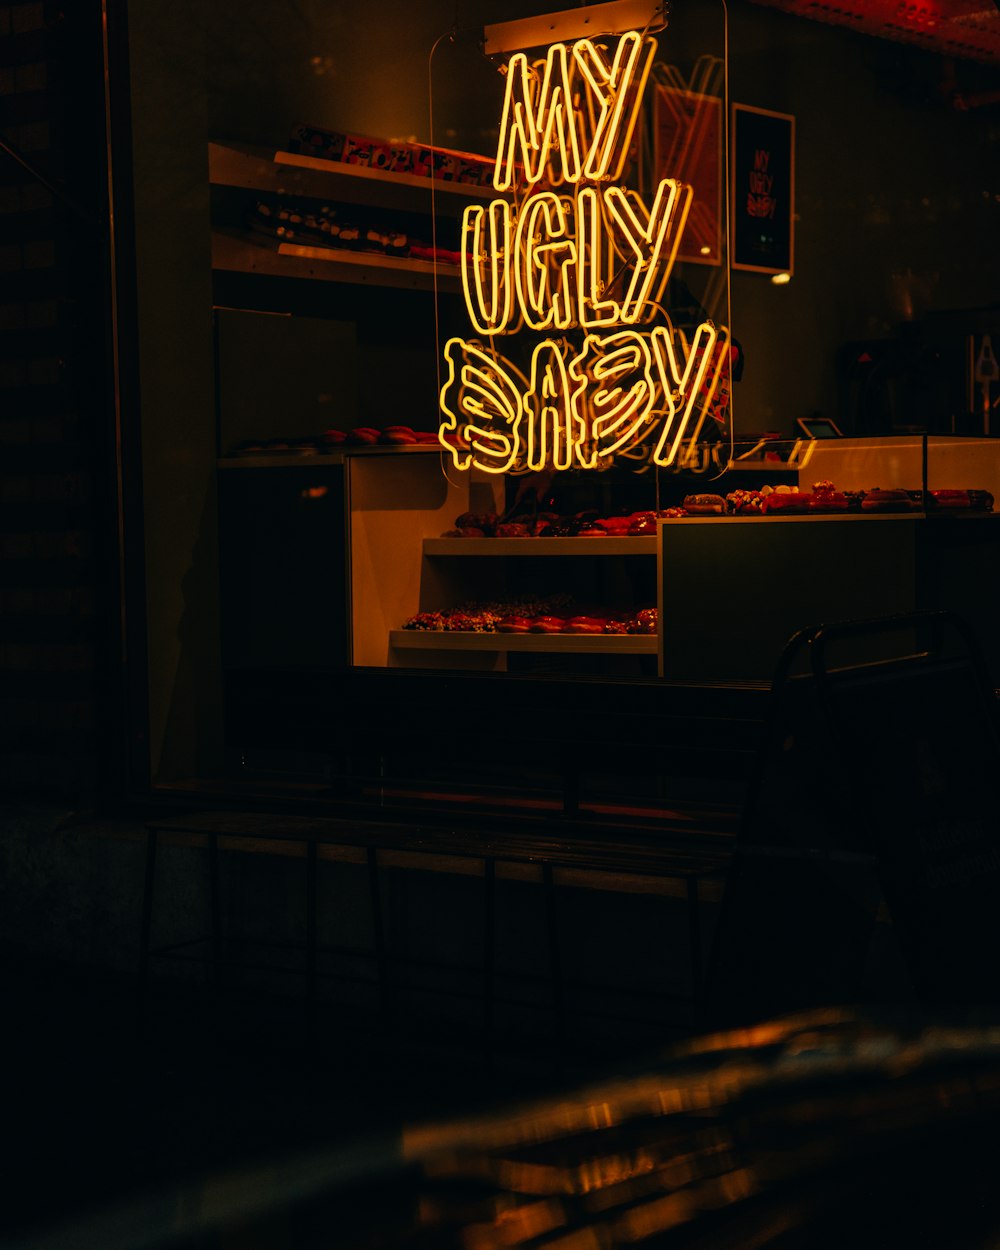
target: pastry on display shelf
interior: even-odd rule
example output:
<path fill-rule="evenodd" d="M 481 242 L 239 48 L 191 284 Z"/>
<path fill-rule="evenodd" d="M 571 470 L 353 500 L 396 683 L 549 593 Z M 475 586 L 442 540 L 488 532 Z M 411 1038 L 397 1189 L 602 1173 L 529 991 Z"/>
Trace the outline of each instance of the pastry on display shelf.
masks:
<path fill-rule="evenodd" d="M 228 454 L 235 456 L 288 454 L 301 455 L 326 454 L 343 448 L 434 445 L 438 444 L 437 431 L 415 430 L 405 425 L 389 425 L 384 427 L 354 427 L 350 429 L 330 428 L 319 434 L 297 437 L 248 440 L 236 444 Z"/>
<path fill-rule="evenodd" d="M 801 491 L 787 485 L 772 486 L 766 485 L 757 490 L 738 489 L 725 496 L 725 513 L 730 516 L 815 513 L 907 513 L 921 510 L 926 500 L 922 491 L 901 488 L 860 490 L 840 490 L 830 480 L 822 480 L 813 484 L 811 492 Z M 942 489 L 927 492 L 926 499 L 928 510 L 992 512 L 995 498 L 989 491 L 974 489 Z M 693 509 L 687 505 L 683 511 L 690 513 Z"/>
<path fill-rule="evenodd" d="M 346 432 L 346 440 L 348 444 L 401 446 L 427 444 L 437 444 L 438 440 L 436 431 L 415 430 L 407 425 L 394 424 L 381 427 L 356 427 Z"/>
<path fill-rule="evenodd" d="M 866 512 L 908 512 L 919 508 L 920 504 L 912 498 L 908 491 L 900 489 L 875 489 L 865 492 L 861 500 L 861 511 Z"/>
<path fill-rule="evenodd" d="M 761 511 L 765 514 L 773 512 L 788 513 L 804 513 L 809 510 L 810 500 L 810 493 L 780 487 L 762 497 Z"/>
<path fill-rule="evenodd" d="M 604 634 L 606 625 L 606 618 L 598 616 L 577 615 L 564 622 L 564 632 L 575 634 Z"/>
<path fill-rule="evenodd" d="M 812 494 L 809 499 L 809 510 L 815 512 L 847 512 L 851 506 L 851 502 L 846 493 L 836 489 L 833 482 L 828 480 L 822 480 L 813 484 Z"/>
<path fill-rule="evenodd" d="M 509 603 L 469 604 L 447 611 L 430 611 L 413 614 L 403 625 L 404 630 L 473 633 L 604 635 L 657 634 L 657 610 L 653 608 L 619 611 L 610 616 L 598 610 L 583 612 L 570 611 L 571 604 L 567 596 L 558 596 L 551 600 L 529 600 Z"/>
<path fill-rule="evenodd" d="M 379 171 L 427 177 L 479 186 L 491 186 L 495 161 L 490 157 L 398 139 L 372 137 L 337 131 L 311 124 L 297 124 L 293 129 L 288 145 L 289 151 L 331 161 L 366 167 Z"/>
<path fill-rule="evenodd" d="M 373 445 L 379 441 L 381 431 L 373 427 L 356 427 L 348 432 L 346 441 L 350 444 L 357 445 Z"/>
<path fill-rule="evenodd" d="M 939 489 L 928 492 L 930 505 L 933 510 L 967 510 L 992 512 L 994 504 L 994 497 L 989 491 L 974 489 Z"/>
<path fill-rule="evenodd" d="M 458 267 L 463 262 L 460 251 L 411 238 L 406 232 L 387 222 L 365 218 L 365 208 L 353 205 L 350 211 L 362 220 L 341 216 L 341 208 L 288 197 L 281 197 L 272 201 L 258 200 L 245 217 L 245 226 L 252 233 L 276 243 L 410 259 Z"/>
<path fill-rule="evenodd" d="M 564 618 L 550 615 L 542 615 L 529 619 L 529 632 L 540 633 L 558 633 L 563 632 L 567 629 L 568 623 Z"/>
<path fill-rule="evenodd" d="M 655 608 L 640 609 L 631 620 L 627 627 L 627 632 L 635 634 L 656 634 L 658 629 L 658 614 Z"/>
<path fill-rule="evenodd" d="M 604 517 L 599 519 L 598 524 L 610 535 L 616 537 L 627 536 L 628 532 L 633 520 L 633 514 L 622 516 L 618 516 Z"/>
<path fill-rule="evenodd" d="M 656 535 L 657 516 L 684 515 L 680 509 L 669 509 L 662 512 L 644 511 L 606 517 L 599 516 L 595 510 L 588 510 L 568 517 L 549 512 L 541 512 L 533 516 L 501 517 L 494 513 L 485 514 L 466 512 L 456 517 L 454 527 L 444 533 L 441 537 L 551 538 L 588 537 L 596 538 Z"/>
<path fill-rule="evenodd" d="M 471 605 L 465 608 L 455 610 L 445 615 L 444 630 L 452 632 L 473 633 L 495 633 L 500 618 L 497 612 L 489 608 L 481 608 Z"/>
<path fill-rule="evenodd" d="M 404 624 L 404 629 L 430 631 L 443 631 L 445 627 L 445 615 L 440 612 L 432 611 L 418 613 L 410 617 Z"/>
<path fill-rule="evenodd" d="M 712 493 L 695 493 L 685 496 L 683 503 L 683 507 L 688 515 L 723 515 L 726 510 L 726 503 L 722 496 Z"/>
<path fill-rule="evenodd" d="M 497 631 L 504 633 L 527 633 L 531 631 L 532 618 L 519 614 L 509 614 L 500 618 L 497 625 Z"/>
<path fill-rule="evenodd" d="M 763 496 L 759 490 L 751 490 L 739 489 L 727 494 L 725 498 L 727 512 L 731 515 L 761 515 L 762 509 Z"/>

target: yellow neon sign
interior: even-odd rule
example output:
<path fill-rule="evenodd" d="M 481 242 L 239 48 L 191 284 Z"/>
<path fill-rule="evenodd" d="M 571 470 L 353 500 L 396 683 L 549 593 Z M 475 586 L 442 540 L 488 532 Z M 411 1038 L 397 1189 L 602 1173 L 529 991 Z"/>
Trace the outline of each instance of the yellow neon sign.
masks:
<path fill-rule="evenodd" d="M 439 438 L 453 456 L 457 468 L 464 469 L 473 464 L 492 473 L 507 473 L 517 465 L 521 453 L 522 389 L 526 387 L 525 379 L 507 361 L 500 365 L 477 345 L 458 338 L 451 338 L 446 344 L 444 353 L 449 373 L 441 392 L 440 403 L 444 418 L 439 428 Z M 448 434 L 459 436 L 469 446 L 467 451 L 445 441 Z"/>
<path fill-rule="evenodd" d="M 527 468 L 538 471 L 550 466 L 558 470 L 569 469 L 581 460 L 581 448 L 587 434 L 586 425 L 578 411 L 577 398 L 585 380 L 576 381 L 571 376 L 571 370 L 558 343 L 546 339 L 534 348 L 531 365 L 531 385 L 524 397 L 522 419 L 527 415 L 526 460 Z"/>
<path fill-rule="evenodd" d="M 574 361 L 575 370 L 587 377 L 591 432 L 595 445 L 595 457 L 612 457 L 616 452 L 640 444 L 650 432 L 654 409 L 670 401 L 659 384 L 662 374 L 659 369 L 652 338 L 627 330 L 606 336 L 588 335 L 583 350 Z"/>
<path fill-rule="evenodd" d="M 540 192 L 529 199 L 518 220 L 514 247 L 515 263 L 515 285 L 519 310 L 526 324 L 536 330 L 565 329 L 574 323 L 574 302 L 572 298 L 570 277 L 577 264 L 578 254 L 576 242 L 568 237 L 571 210 L 564 199 L 552 192 Z"/>
<path fill-rule="evenodd" d="M 609 63 L 604 48 L 585 38 L 568 47 L 563 44 L 550 45 L 544 62 L 530 63 L 524 52 L 513 55 L 508 66 L 493 185 L 500 192 L 522 185 L 533 187 L 544 179 L 555 185 L 620 178 L 628 152 L 657 45 L 634 31 L 623 35 Z"/>
<path fill-rule="evenodd" d="M 461 270 L 466 308 L 470 319 L 477 332 L 489 335 L 506 330 L 510 325 L 513 312 L 514 285 L 510 280 L 509 240 L 512 236 L 511 205 L 505 200 L 495 200 L 486 207 L 467 208 L 464 214 L 461 247 L 463 259 Z"/>
<path fill-rule="evenodd" d="M 654 320 L 676 258 L 691 203 L 691 188 L 672 179 L 662 179 L 648 208 L 637 192 L 612 184 L 624 169 L 656 48 L 656 42 L 631 31 L 621 38 L 612 56 L 589 40 L 550 46 L 544 60 L 532 63 L 520 52 L 509 63 L 494 176 L 497 191 L 526 185 L 528 197 L 513 205 L 505 198 L 466 208 L 462 224 L 462 282 L 467 312 L 474 331 L 488 341 L 526 329 L 550 336 L 534 346 L 527 376 L 490 346 L 455 336 L 444 347 L 447 375 L 440 393 L 440 438 L 459 468 L 474 466 L 488 472 L 601 467 L 617 454 L 647 455 L 659 466 L 675 462 L 684 438 L 698 437 L 728 359 L 729 334 L 706 321 L 697 328 L 690 344 L 672 328 L 634 329 Z M 557 336 L 572 330 L 584 331 L 579 349 Z"/>
<path fill-rule="evenodd" d="M 474 466 L 492 474 L 528 468 L 594 468 L 656 439 L 649 457 L 661 467 L 674 463 L 684 437 L 699 434 L 730 350 L 727 333 L 703 322 L 689 345 L 662 325 L 650 331 L 623 329 L 608 335 L 588 334 L 580 351 L 550 338 L 534 346 L 529 380 L 510 361 L 458 336 L 448 340 L 444 352 L 449 372 L 441 393 L 442 434 L 458 435 L 466 446 L 443 440 L 458 469 Z"/>
<path fill-rule="evenodd" d="M 691 202 L 691 188 L 666 178 L 659 185 L 650 210 L 637 193 L 616 187 L 581 187 L 573 196 L 537 191 L 517 210 L 504 199 L 467 207 L 463 216 L 462 279 L 468 317 L 479 334 L 511 333 L 523 324 L 537 330 L 624 325 L 639 323 L 661 296 L 672 270 Z M 627 282 L 615 279 L 619 270 L 627 274 Z"/>

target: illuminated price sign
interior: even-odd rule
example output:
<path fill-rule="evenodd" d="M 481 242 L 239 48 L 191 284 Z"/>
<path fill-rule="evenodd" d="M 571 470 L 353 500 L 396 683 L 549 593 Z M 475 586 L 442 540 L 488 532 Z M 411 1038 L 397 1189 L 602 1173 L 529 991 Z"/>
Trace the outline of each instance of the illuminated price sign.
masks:
<path fill-rule="evenodd" d="M 691 188 L 673 179 L 661 180 L 648 207 L 638 192 L 619 186 L 656 50 L 656 41 L 631 31 L 622 36 L 612 56 L 588 39 L 550 46 L 545 59 L 533 62 L 520 52 L 509 62 L 493 183 L 495 190 L 521 194 L 466 208 L 462 225 L 462 284 L 474 338 L 452 337 L 443 348 L 447 372 L 440 396 L 440 439 L 460 469 L 474 466 L 488 472 L 601 467 L 617 455 L 647 448 L 656 465 L 673 464 L 685 435 L 697 438 L 729 357 L 728 331 L 703 321 L 689 339 L 671 326 L 660 305 L 675 260 L 691 202 Z M 527 331 L 539 334 L 525 372 L 498 350 L 497 340 Z M 667 324 L 649 328 L 659 314 Z"/>

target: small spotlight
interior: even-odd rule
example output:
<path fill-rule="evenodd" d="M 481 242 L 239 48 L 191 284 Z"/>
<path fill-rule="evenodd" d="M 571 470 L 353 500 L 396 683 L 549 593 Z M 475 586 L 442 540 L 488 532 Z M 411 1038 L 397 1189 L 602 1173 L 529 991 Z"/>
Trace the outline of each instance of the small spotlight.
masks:
<path fill-rule="evenodd" d="M 772 275 L 771 280 L 772 284 L 777 285 L 784 285 L 789 283 L 791 279 L 791 274 L 787 272 L 783 272 Z"/>

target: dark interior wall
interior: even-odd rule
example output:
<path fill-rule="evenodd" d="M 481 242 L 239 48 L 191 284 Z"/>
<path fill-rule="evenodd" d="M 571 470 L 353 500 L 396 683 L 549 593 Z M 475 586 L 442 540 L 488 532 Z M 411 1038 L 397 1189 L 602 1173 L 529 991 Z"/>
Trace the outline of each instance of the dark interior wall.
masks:
<path fill-rule="evenodd" d="M 994 243 L 1000 226 L 1000 110 L 996 105 L 964 111 L 956 108 L 948 85 L 953 75 L 960 85 L 1000 84 L 1000 73 L 968 62 L 949 65 L 945 59 L 917 49 L 744 4 L 734 5 L 729 45 L 732 99 L 796 115 L 796 226 L 794 279 L 780 288 L 759 275 L 735 272 L 732 285 L 732 326 L 747 348 L 747 370 L 737 394 L 737 424 L 746 429 L 790 429 L 795 418 L 817 409 L 836 418 L 839 400 L 836 366 L 838 348 L 854 340 L 894 338 L 904 326 L 917 330 L 927 313 L 979 308 L 1000 301 L 1000 260 Z"/>
<path fill-rule="evenodd" d="M 105 336 L 107 304 L 104 137 L 100 64 L 100 6 L 92 1 L 68 6 L 37 2 L 6 4 L 0 8 L 0 213 L 0 641 L 0 794 L 93 795 L 115 781 L 110 743 L 122 730 L 117 716 L 119 661 L 114 632 L 117 585 L 113 534 L 114 468 L 108 451 L 113 410 Z"/>
<path fill-rule="evenodd" d="M 503 84 L 491 65 L 481 56 L 475 32 L 490 23 L 548 11 L 557 6 L 525 0 L 430 0 L 417 6 L 398 0 L 366 8 L 303 0 L 293 6 L 277 6 L 270 0 L 216 0 L 210 7 L 210 115 L 215 137 L 282 145 L 296 122 L 307 122 L 362 134 L 430 141 L 432 127 L 438 144 L 477 152 L 490 151 L 495 139 Z"/>
<path fill-rule="evenodd" d="M 123 349 L 135 354 L 139 380 L 139 412 L 129 412 L 128 421 L 141 424 L 142 498 L 147 601 L 149 741 L 152 775 L 162 780 L 218 769 L 221 756 L 221 685 L 218 654 L 218 583 L 215 489 L 215 407 L 210 246 L 204 10 L 195 0 L 183 0 L 168 7 L 148 0 L 128 4 L 128 61 L 132 144 L 118 157 L 131 165 L 135 226 L 136 324 L 123 326 Z"/>
<path fill-rule="evenodd" d="M 998 108 L 957 110 L 947 86 L 948 73 L 977 84 L 987 75 L 972 62 L 950 67 L 934 54 L 735 0 L 726 9 L 720 0 L 676 0 L 667 31 L 659 36 L 660 58 L 689 75 L 699 54 L 729 54 L 731 100 L 796 115 L 797 134 L 795 274 L 788 286 L 773 286 L 767 276 L 736 271 L 732 279 L 731 327 L 746 349 L 747 368 L 735 398 L 737 427 L 745 432 L 770 428 L 792 433 L 795 418 L 815 410 L 838 415 L 837 349 L 853 340 L 891 337 L 929 311 L 976 308 L 996 301 L 1000 264 L 991 242 L 1000 226 Z M 213 137 L 283 144 L 296 121 L 380 136 L 408 136 L 490 154 L 496 142 L 502 81 L 477 49 L 476 27 L 558 6 L 440 0 L 417 7 L 391 3 L 360 11 L 307 0 L 288 8 L 263 0 L 217 0 L 210 8 L 208 118 Z"/>

